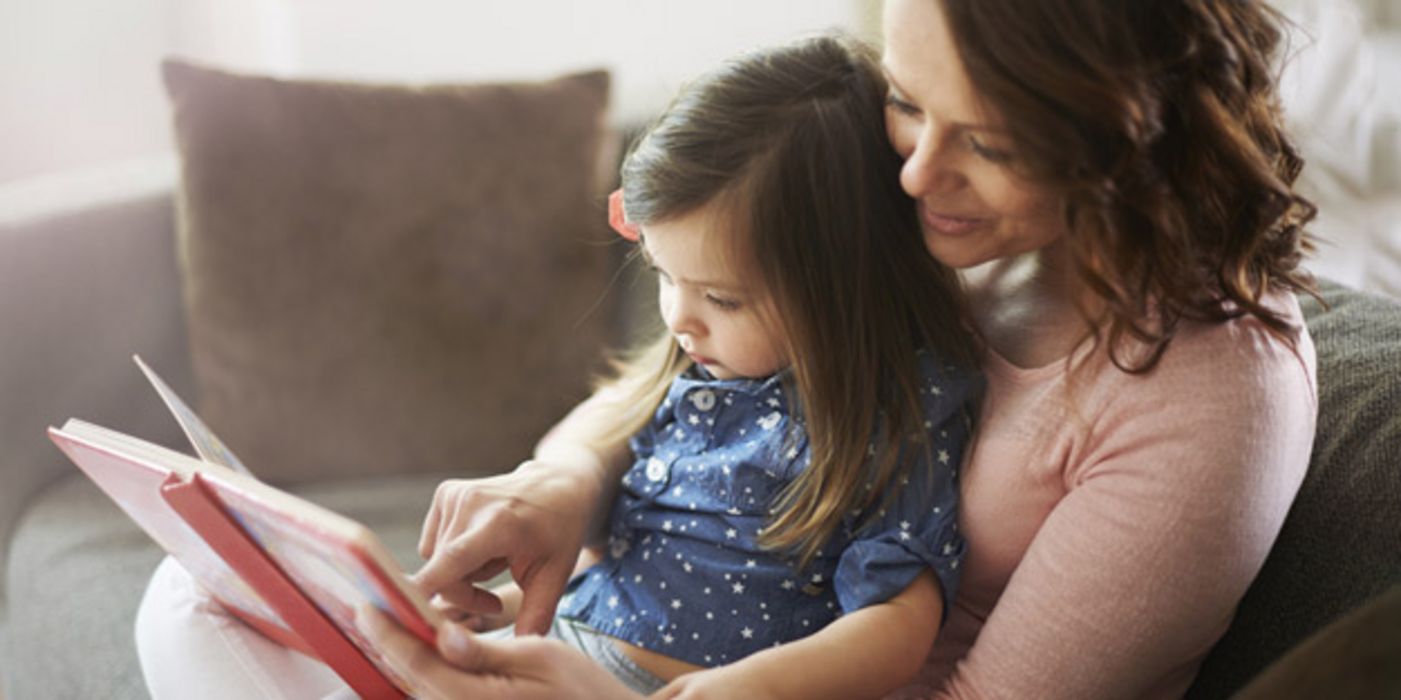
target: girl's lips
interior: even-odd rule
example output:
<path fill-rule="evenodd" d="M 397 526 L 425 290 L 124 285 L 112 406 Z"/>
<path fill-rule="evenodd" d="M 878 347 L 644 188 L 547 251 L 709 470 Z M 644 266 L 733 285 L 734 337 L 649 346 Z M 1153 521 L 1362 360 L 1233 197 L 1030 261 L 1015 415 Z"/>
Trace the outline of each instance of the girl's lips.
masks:
<path fill-rule="evenodd" d="M 922 202 L 919 207 L 920 218 L 928 228 L 939 234 L 950 236 L 959 236 L 966 235 L 982 227 L 986 220 L 978 218 L 963 217 L 940 214 L 930 211 Z"/>
<path fill-rule="evenodd" d="M 688 352 L 687 355 L 696 363 L 704 365 L 711 365 L 716 364 L 714 360 L 708 357 Z"/>

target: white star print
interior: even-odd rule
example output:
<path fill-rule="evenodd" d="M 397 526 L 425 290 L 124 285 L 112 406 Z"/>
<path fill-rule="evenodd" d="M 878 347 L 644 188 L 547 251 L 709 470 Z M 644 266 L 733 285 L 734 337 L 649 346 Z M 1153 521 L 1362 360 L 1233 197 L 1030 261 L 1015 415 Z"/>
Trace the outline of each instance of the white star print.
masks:
<path fill-rule="evenodd" d="M 753 635 L 753 630 L 747 626 L 741 630 L 741 634 L 743 638 L 748 639 L 752 639 Z"/>
<path fill-rule="evenodd" d="M 938 455 L 938 460 L 943 464 L 947 464 L 950 459 L 949 453 L 945 450 L 939 450 Z"/>
<path fill-rule="evenodd" d="M 737 530 L 733 528 L 725 530 L 725 535 L 727 539 L 734 539 L 737 535 Z"/>
<path fill-rule="evenodd" d="M 737 594 L 741 594 L 744 592 L 745 588 L 743 583 L 735 582 L 732 587 L 733 593 Z"/>
<path fill-rule="evenodd" d="M 678 599 L 673 599 L 671 602 L 671 608 L 675 610 L 682 608 L 682 601 Z"/>

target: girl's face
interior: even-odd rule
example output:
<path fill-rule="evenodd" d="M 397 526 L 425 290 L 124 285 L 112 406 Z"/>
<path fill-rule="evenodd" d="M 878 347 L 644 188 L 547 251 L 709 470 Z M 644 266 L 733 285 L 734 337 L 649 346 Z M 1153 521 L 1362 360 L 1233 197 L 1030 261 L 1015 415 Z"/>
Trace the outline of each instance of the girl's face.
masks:
<path fill-rule="evenodd" d="M 926 245 L 932 255 L 944 264 L 960 269 L 1001 258 L 1041 249 L 1058 240 L 1065 233 L 1053 199 L 1018 177 L 1007 167 L 1016 157 L 997 115 L 988 115 L 966 75 L 939 2 L 932 0 L 888 0 L 885 5 L 883 63 L 891 86 L 886 109 L 887 136 L 905 161 L 901 174 L 902 188 L 916 200 Z"/>
<path fill-rule="evenodd" d="M 713 204 L 665 222 L 642 226 L 640 242 L 645 257 L 658 275 L 659 305 L 663 320 L 685 352 L 718 379 L 767 377 L 787 365 L 782 334 L 764 319 L 770 319 L 767 294 L 741 281 L 729 261 L 725 232 L 716 227 L 726 225 L 726 218 L 715 216 Z"/>

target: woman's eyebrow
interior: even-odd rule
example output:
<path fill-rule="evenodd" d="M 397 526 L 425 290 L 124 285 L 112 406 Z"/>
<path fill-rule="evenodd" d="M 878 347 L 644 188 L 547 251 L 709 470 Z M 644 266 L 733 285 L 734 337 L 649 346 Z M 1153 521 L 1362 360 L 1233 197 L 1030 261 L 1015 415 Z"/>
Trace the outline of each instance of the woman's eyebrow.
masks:
<path fill-rule="evenodd" d="M 994 134 L 1005 134 L 1009 131 L 1004 128 L 980 123 L 953 121 L 949 125 L 961 131 L 973 131 L 986 132 Z M 882 61 L 881 70 L 891 90 L 899 98 L 908 102 L 912 99 L 909 92 L 902 88 L 891 73 L 888 66 Z"/>

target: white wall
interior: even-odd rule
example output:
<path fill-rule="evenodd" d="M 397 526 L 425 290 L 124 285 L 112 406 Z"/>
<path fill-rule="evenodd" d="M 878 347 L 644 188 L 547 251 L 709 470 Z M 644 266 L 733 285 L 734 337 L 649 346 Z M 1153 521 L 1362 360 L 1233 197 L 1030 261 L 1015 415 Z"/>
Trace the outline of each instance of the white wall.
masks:
<path fill-rule="evenodd" d="M 160 55 L 169 50 L 173 40 L 172 9 L 179 0 L 0 0 L 0 183 L 40 174 L 130 158 L 167 148 L 165 106 L 154 67 Z"/>
<path fill-rule="evenodd" d="M 683 80 L 724 57 L 750 47 L 830 27 L 871 28 L 872 0 L 710 0 L 703 2 L 673 0 L 275 0 L 0 0 L 0 185 L 33 176 L 96 167 L 170 150 L 167 108 L 156 70 L 160 57 L 172 53 L 235 69 L 284 75 L 408 82 L 539 78 L 577 69 L 604 67 L 614 72 L 614 120 L 632 120 L 660 109 Z"/>

